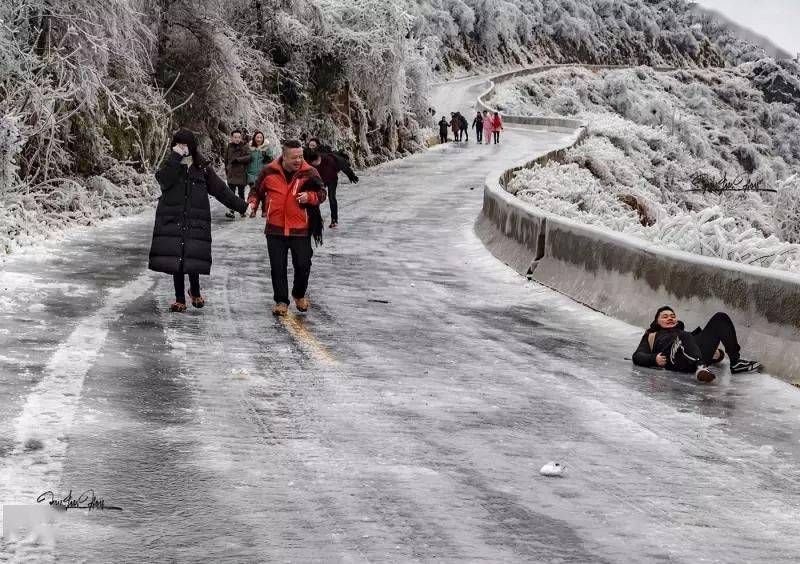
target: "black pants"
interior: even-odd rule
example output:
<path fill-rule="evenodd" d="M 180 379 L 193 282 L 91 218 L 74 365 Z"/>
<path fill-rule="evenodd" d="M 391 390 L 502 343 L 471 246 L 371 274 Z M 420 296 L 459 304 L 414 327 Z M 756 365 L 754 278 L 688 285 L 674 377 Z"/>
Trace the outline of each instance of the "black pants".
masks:
<path fill-rule="evenodd" d="M 304 298 L 306 292 L 312 263 L 311 259 L 313 255 L 310 236 L 295 236 L 267 235 L 267 243 L 270 262 L 272 283 L 275 303 L 290 304 L 289 297 L 287 267 L 288 267 L 287 254 L 291 252 L 294 275 L 293 287 L 291 293 L 294 298 Z"/>
<path fill-rule="evenodd" d="M 706 325 L 699 333 L 694 335 L 694 338 L 700 351 L 701 357 L 705 364 L 709 364 L 713 361 L 713 356 L 720 344 L 722 344 L 730 360 L 731 364 L 735 364 L 739 360 L 740 352 L 740 346 L 738 341 L 734 324 L 728 315 L 722 312 L 718 312 L 712 316 Z"/>
<path fill-rule="evenodd" d="M 328 197 L 331 213 L 331 222 L 338 223 L 338 202 L 336 198 L 336 192 L 338 185 L 338 181 L 327 187 Z"/>
<path fill-rule="evenodd" d="M 445 133 L 441 133 L 441 131 L 439 135 L 440 141 L 440 143 L 446 143 L 448 140 L 446 131 Z"/>
<path fill-rule="evenodd" d="M 499 138 L 500 132 L 498 131 L 493 131 L 493 136 L 494 142 L 495 144 L 499 143 Z"/>
<path fill-rule="evenodd" d="M 185 275 L 181 272 L 173 275 L 176 300 L 177 302 L 185 304 L 186 302 L 185 289 Z M 188 274 L 190 283 L 190 296 L 200 296 L 199 274 L 193 273 Z"/>
<path fill-rule="evenodd" d="M 459 139 L 461 140 L 462 138 L 466 141 L 468 142 L 468 129 L 461 129 L 459 133 Z"/>
<path fill-rule="evenodd" d="M 246 185 L 234 184 L 228 184 L 229 188 L 236 194 L 238 190 L 238 196 L 243 199 L 245 199 L 245 191 Z"/>
<path fill-rule="evenodd" d="M 479 126 L 476 130 L 477 142 L 480 143 L 482 142 L 483 133 L 483 129 L 482 126 Z"/>

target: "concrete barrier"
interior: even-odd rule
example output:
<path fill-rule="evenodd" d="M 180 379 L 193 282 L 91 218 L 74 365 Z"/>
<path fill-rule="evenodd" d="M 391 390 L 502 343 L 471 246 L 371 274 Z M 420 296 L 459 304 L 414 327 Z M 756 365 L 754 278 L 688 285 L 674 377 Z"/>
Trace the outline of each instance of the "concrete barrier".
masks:
<path fill-rule="evenodd" d="M 651 322 L 654 311 L 661 305 L 671 304 L 690 330 L 704 324 L 716 311 L 725 311 L 734 319 L 744 353 L 762 361 L 770 374 L 800 386 L 800 275 L 760 268 L 668 249 L 609 230 L 576 222 L 547 212 L 508 193 L 506 186 L 517 170 L 559 158 L 562 148 L 498 174 L 494 172 L 486 179 L 482 212 L 476 223 L 476 232 L 492 253 L 517 271 L 594 309 L 644 328 Z M 578 143 L 586 134 L 585 128 L 579 127 Z M 631 341 L 631 353 L 638 345 Z M 542 72 L 540 67 L 527 72 Z"/>

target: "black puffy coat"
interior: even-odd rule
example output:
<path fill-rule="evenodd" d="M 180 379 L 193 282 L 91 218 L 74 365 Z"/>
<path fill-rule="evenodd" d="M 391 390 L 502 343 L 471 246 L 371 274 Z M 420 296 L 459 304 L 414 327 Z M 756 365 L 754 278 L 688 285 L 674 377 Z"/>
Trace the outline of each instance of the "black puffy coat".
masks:
<path fill-rule="evenodd" d="M 247 210 L 247 203 L 232 192 L 210 166 L 200 167 L 181 164 L 182 156 L 172 151 L 167 161 L 155 175 L 162 191 L 157 207 L 151 248 L 149 256 L 149 269 L 172 274 L 182 272 L 186 273 L 209 274 L 212 262 L 211 253 L 211 219 L 209 199 L 209 193 L 228 208 L 243 213 Z"/>

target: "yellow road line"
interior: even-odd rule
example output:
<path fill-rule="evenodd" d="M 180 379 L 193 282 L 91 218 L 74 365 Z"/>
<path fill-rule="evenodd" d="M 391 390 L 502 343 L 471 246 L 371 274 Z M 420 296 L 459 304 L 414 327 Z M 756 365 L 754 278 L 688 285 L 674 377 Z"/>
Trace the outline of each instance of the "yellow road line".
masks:
<path fill-rule="evenodd" d="M 305 326 L 303 322 L 303 318 L 295 315 L 290 312 L 287 316 L 280 318 L 282 322 L 290 334 L 318 361 L 324 364 L 331 365 L 337 364 L 328 347 L 321 344 Z"/>

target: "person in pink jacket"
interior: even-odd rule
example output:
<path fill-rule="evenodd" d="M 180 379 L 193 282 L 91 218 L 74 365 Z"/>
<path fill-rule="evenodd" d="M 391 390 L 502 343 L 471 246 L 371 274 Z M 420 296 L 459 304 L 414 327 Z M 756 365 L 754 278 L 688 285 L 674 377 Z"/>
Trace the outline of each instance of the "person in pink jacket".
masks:
<path fill-rule="evenodd" d="M 503 128 L 502 120 L 498 112 L 494 112 L 493 116 L 491 120 L 492 125 L 493 139 L 495 144 L 499 144 L 499 138 L 500 132 Z"/>
<path fill-rule="evenodd" d="M 493 127 L 493 121 L 492 117 L 487 110 L 483 110 L 483 139 L 488 146 L 491 142 L 491 138 Z"/>

